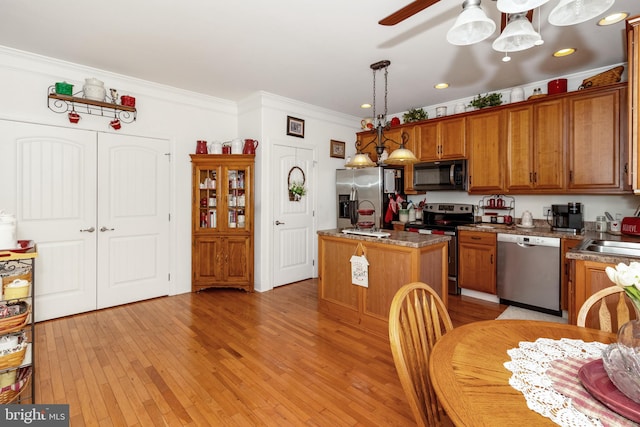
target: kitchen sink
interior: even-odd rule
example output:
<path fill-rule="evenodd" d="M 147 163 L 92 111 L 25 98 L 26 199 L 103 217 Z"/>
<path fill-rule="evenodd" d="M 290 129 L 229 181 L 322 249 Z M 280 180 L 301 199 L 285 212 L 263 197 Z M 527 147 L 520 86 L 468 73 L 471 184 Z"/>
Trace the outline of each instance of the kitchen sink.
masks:
<path fill-rule="evenodd" d="M 636 257 L 640 258 L 640 242 L 629 242 L 605 240 L 585 239 L 577 248 L 579 251 L 590 252 L 613 255 L 619 255 L 631 257 Z"/>

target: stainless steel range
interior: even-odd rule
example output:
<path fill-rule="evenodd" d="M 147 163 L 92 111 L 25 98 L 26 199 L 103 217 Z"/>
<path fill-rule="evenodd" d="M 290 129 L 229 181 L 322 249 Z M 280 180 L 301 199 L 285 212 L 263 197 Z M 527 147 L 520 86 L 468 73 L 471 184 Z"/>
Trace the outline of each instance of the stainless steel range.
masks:
<path fill-rule="evenodd" d="M 449 283 L 448 290 L 449 294 L 459 294 L 460 290 L 457 283 L 458 269 L 458 261 L 457 226 L 472 224 L 475 222 L 475 212 L 474 205 L 470 204 L 440 203 L 429 203 L 423 209 L 423 215 L 422 222 L 406 223 L 405 230 L 417 232 L 425 234 L 442 234 L 451 236 L 449 243 L 449 261 L 448 265 L 449 275 Z"/>

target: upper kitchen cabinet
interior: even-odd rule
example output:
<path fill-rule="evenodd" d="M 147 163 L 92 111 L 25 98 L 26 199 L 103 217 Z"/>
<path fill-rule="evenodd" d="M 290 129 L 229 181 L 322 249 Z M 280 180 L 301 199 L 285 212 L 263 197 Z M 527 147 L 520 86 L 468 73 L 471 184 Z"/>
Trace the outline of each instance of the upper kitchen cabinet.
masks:
<path fill-rule="evenodd" d="M 626 145 L 621 143 L 621 130 L 627 118 L 621 111 L 626 105 L 626 83 L 576 92 L 567 98 L 568 108 L 568 174 L 567 193 L 619 193 L 628 192 L 625 172 L 629 165 L 621 166 L 621 160 L 626 163 Z"/>
<path fill-rule="evenodd" d="M 627 20 L 628 77 L 628 135 L 629 156 L 628 162 L 631 172 L 628 176 L 628 182 L 632 187 L 635 193 L 640 193 L 640 175 L 637 170 L 640 164 L 640 153 L 638 149 L 638 142 L 640 122 L 640 106 L 639 102 L 640 92 L 640 15 Z"/>
<path fill-rule="evenodd" d="M 445 159 L 461 159 L 466 158 L 465 141 L 465 117 L 451 117 L 453 118 L 439 119 L 422 123 L 415 126 L 416 150 L 416 154 L 420 161 L 435 161 Z"/>
<path fill-rule="evenodd" d="M 505 131 L 505 109 L 497 109 L 482 113 L 473 114 L 466 117 L 466 136 L 469 149 L 468 171 L 468 189 L 469 193 L 489 194 L 503 192 L 503 168 L 504 163 L 501 143 L 504 139 Z"/>
<path fill-rule="evenodd" d="M 564 98 L 550 101 L 527 104 L 506 109 L 507 123 L 506 156 L 506 191 L 522 193 L 535 192 L 560 192 L 564 187 L 563 172 L 564 156 Z"/>

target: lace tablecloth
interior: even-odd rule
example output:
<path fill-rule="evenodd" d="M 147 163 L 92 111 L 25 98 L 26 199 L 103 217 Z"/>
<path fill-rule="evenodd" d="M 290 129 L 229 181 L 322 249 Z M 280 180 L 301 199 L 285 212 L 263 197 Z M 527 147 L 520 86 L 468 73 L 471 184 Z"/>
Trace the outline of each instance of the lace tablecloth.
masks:
<path fill-rule="evenodd" d="M 583 396 L 588 403 L 575 401 L 554 389 L 554 382 L 547 372 L 553 366 L 552 362 L 562 359 L 578 359 L 586 362 L 601 357 L 602 352 L 606 345 L 598 342 L 585 342 L 581 340 L 567 339 L 556 340 L 541 338 L 533 342 L 520 342 L 519 347 L 506 351 L 512 360 L 503 365 L 513 373 L 509 381 L 510 385 L 517 390 L 522 392 L 530 409 L 550 419 L 557 424 L 564 427 L 593 426 L 637 426 L 638 424 L 616 414 L 598 402 L 595 398 L 588 396 Z M 598 404 L 601 409 L 599 419 L 586 413 L 593 415 L 600 412 L 592 409 Z M 592 410 L 584 410 L 588 406 Z M 576 374 L 575 381 L 579 381 Z"/>

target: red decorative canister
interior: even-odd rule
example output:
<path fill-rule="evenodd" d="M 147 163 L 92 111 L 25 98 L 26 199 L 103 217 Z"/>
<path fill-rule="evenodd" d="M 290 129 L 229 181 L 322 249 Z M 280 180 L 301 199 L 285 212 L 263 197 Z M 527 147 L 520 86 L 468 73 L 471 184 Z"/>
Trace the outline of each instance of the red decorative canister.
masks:
<path fill-rule="evenodd" d="M 550 95 L 554 94 L 563 93 L 567 92 L 567 79 L 554 79 L 556 80 L 549 81 L 548 84 L 548 89 L 547 93 Z"/>

